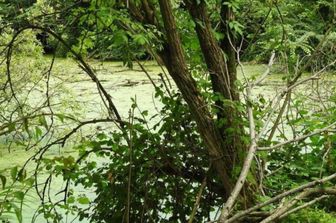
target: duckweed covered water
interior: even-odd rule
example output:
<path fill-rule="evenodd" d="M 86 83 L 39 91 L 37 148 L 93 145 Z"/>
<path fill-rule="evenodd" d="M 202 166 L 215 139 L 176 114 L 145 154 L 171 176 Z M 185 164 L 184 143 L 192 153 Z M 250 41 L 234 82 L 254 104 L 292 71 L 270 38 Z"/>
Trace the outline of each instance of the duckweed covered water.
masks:
<path fill-rule="evenodd" d="M 56 104 L 54 112 L 63 112 L 70 113 L 75 110 L 74 116 L 78 117 L 82 120 L 99 119 L 108 117 L 108 114 L 96 86 L 87 75 L 78 66 L 75 62 L 70 59 L 56 59 L 54 67 L 51 74 L 50 83 L 51 88 L 60 88 L 53 96 L 52 103 Z M 102 62 L 92 61 L 92 65 L 95 70 L 100 81 L 110 95 L 123 119 L 127 119 L 132 102 L 131 98 L 134 98 L 142 111 L 147 110 L 149 113 L 149 117 L 157 112 L 160 107 L 160 103 L 154 96 L 154 88 L 148 78 L 138 65 L 131 69 L 125 68 L 121 62 Z M 0 170 L 8 169 L 14 166 L 21 166 L 30 157 L 34 154 L 34 150 L 26 151 L 18 149 L 14 146 L 9 151 L 7 145 L 8 141 L 2 140 L 0 151 Z M 264 84 L 255 88 L 253 92 L 255 98 L 262 94 L 267 99 L 271 99 L 283 85 L 282 74 L 271 74 L 266 80 Z M 30 222 L 35 210 L 41 202 L 39 200 L 33 189 L 29 194 L 30 198 L 27 202 L 23 209 L 24 222 Z M 115 129 L 114 124 L 102 124 L 86 126 L 80 133 L 86 137 L 90 136 L 90 132 L 94 132 L 102 130 L 106 131 Z M 160 84 L 160 78 L 158 74 L 164 72 L 158 65 L 151 61 L 144 64 L 148 72 L 155 83 Z M 264 65 L 244 65 L 245 72 L 249 78 L 255 76 L 262 74 L 267 67 Z M 63 148 L 56 147 L 47 152 L 47 156 L 50 157 L 66 154 L 77 155 L 70 146 Z M 46 94 L 42 91 L 36 91 L 30 97 L 31 103 L 38 103 Z M 65 185 L 61 178 L 56 178 L 53 182 L 53 191 L 58 192 Z M 76 188 L 77 194 L 92 194 L 89 196 L 94 197 L 93 192 L 87 191 L 80 188 Z M 35 220 L 42 223 L 46 221 L 41 217 Z M 68 222 L 75 218 L 71 214 L 68 218 Z M 40 176 L 40 181 L 45 180 L 46 176 Z M 240 71 L 239 77 L 242 81 L 244 78 Z M 62 127 L 65 131 L 71 129 L 71 127 Z M 305 87 L 301 87 L 298 91 L 304 91 Z"/>

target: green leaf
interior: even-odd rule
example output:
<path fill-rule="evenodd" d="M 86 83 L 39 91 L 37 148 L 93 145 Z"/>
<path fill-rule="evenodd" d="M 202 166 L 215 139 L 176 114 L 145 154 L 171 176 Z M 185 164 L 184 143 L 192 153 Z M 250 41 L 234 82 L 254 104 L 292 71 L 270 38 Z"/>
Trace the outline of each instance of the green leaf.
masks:
<path fill-rule="evenodd" d="M 114 39 L 114 44 L 116 45 L 120 45 L 128 43 L 128 38 L 125 32 L 120 31 L 116 33 L 115 32 Z"/>
<path fill-rule="evenodd" d="M 26 170 L 24 169 L 20 169 L 20 172 L 19 170 L 17 177 L 18 175 L 18 180 L 21 182 L 25 179 L 27 174 L 26 175 Z"/>
<path fill-rule="evenodd" d="M 26 182 L 24 183 L 30 187 L 34 185 L 35 181 L 33 178 L 29 178 L 25 181 Z"/>
<path fill-rule="evenodd" d="M 63 124 L 64 122 L 64 118 L 66 117 L 62 114 L 56 114 L 56 116 Z"/>
<path fill-rule="evenodd" d="M 23 125 L 25 130 L 28 134 L 29 135 L 30 135 L 29 128 L 29 123 L 27 118 L 23 118 Z"/>
<path fill-rule="evenodd" d="M 89 204 L 90 202 L 90 200 L 86 197 L 79 197 L 77 200 L 79 203 L 85 205 L 85 204 Z"/>
<path fill-rule="evenodd" d="M 9 123 L 8 127 L 8 131 L 11 132 L 15 130 L 16 126 L 16 124 L 14 123 Z"/>
<path fill-rule="evenodd" d="M 1 175 L 0 174 L 0 178 L 2 185 L 2 189 L 4 189 L 6 184 L 6 182 L 7 180 L 5 176 Z"/>
<path fill-rule="evenodd" d="M 75 202 L 75 198 L 72 196 L 71 196 L 67 199 L 67 203 L 71 204 Z"/>
<path fill-rule="evenodd" d="M 44 128 L 48 129 L 48 126 L 45 116 L 40 116 L 39 118 L 39 122 L 41 126 L 46 127 Z"/>
<path fill-rule="evenodd" d="M 43 132 L 42 131 L 39 127 L 36 126 L 35 129 L 35 134 L 36 138 L 40 138 L 41 137 Z"/>
<path fill-rule="evenodd" d="M 11 176 L 11 178 L 14 182 L 16 180 L 18 169 L 17 167 L 13 167 L 13 169 L 12 167 L 10 172 Z"/>
<path fill-rule="evenodd" d="M 14 194 L 15 198 L 19 199 L 21 202 L 24 198 L 25 194 L 21 191 L 18 191 L 14 192 Z"/>
<path fill-rule="evenodd" d="M 64 157 L 63 162 L 65 167 L 66 165 L 66 167 L 69 166 L 70 166 L 75 163 L 75 158 L 71 156 L 67 156 L 69 157 Z"/>
<path fill-rule="evenodd" d="M 15 210 L 15 214 L 17 218 L 17 220 L 20 222 L 18 223 L 22 223 L 23 220 L 22 215 L 22 211 L 19 207 L 15 207 L 14 210 Z"/>
<path fill-rule="evenodd" d="M 148 116 L 148 110 L 146 110 L 142 112 L 143 117 L 144 116 Z"/>
<path fill-rule="evenodd" d="M 145 36 L 140 34 L 135 35 L 133 37 L 134 41 L 140 45 L 145 45 L 147 42 L 147 40 Z"/>

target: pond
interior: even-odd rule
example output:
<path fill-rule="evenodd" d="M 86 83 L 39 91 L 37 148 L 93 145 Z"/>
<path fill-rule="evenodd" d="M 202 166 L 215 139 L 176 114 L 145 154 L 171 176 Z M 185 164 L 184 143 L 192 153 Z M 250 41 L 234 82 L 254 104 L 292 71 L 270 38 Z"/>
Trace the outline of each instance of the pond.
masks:
<path fill-rule="evenodd" d="M 81 120 L 85 120 L 106 118 L 108 114 L 102 101 L 96 86 L 84 72 L 79 68 L 75 62 L 70 59 L 56 59 L 54 67 L 51 74 L 50 83 L 50 87 L 55 89 L 53 97 L 53 104 L 60 104 L 60 106 L 55 106 L 54 112 L 65 112 L 70 114 L 74 111 L 78 111 L 73 116 L 78 116 Z M 131 98 L 134 98 L 142 111 L 147 110 L 150 116 L 155 114 L 160 107 L 160 103 L 154 96 L 154 88 L 146 75 L 139 66 L 135 65 L 133 69 L 129 69 L 123 66 L 122 62 L 106 62 L 90 61 L 96 72 L 99 79 L 104 87 L 108 92 L 123 118 L 127 119 L 132 102 Z M 0 170 L 6 169 L 16 166 L 21 166 L 29 157 L 33 155 L 34 150 L 26 151 L 14 148 L 8 151 L 5 144 L 0 147 Z M 256 99 L 259 95 L 263 95 L 267 99 L 272 99 L 283 85 L 282 74 L 270 74 L 263 85 L 255 88 L 253 92 Z M 38 206 L 40 201 L 32 189 L 29 193 L 30 200 L 23 208 L 24 222 L 30 222 L 35 210 Z M 165 72 L 160 67 L 150 60 L 149 62 L 142 63 L 155 83 L 159 84 L 161 81 L 159 74 Z M 92 131 L 103 131 L 116 128 L 111 124 L 86 126 L 81 132 L 81 137 L 89 137 Z M 245 73 L 250 77 L 262 74 L 266 70 L 266 65 L 244 65 Z M 70 146 L 63 148 L 56 148 L 52 149 L 45 154 L 49 157 L 70 154 L 76 155 Z M 31 92 L 31 102 L 38 104 L 41 98 L 45 97 L 45 93 L 39 90 Z M 65 185 L 62 179 L 54 179 L 52 191 L 56 193 Z M 83 193 L 88 194 L 94 197 L 93 193 L 77 187 L 75 191 L 79 194 Z M 44 218 L 40 217 L 34 222 L 45 222 Z M 68 126 L 62 127 L 65 132 L 72 128 Z M 71 222 L 74 217 L 70 215 L 67 222 Z M 298 91 L 304 91 L 306 85 L 298 89 Z M 45 180 L 46 176 L 40 176 L 40 181 Z M 239 79 L 243 81 L 243 76 L 240 72 Z"/>
<path fill-rule="evenodd" d="M 106 118 L 108 114 L 95 84 L 90 79 L 78 66 L 75 62 L 70 59 L 56 59 L 50 78 L 50 88 L 55 88 L 52 95 L 53 104 L 57 104 L 53 108 L 53 113 L 69 113 L 76 112 L 77 118 L 81 120 L 86 120 Z M 132 70 L 126 67 L 120 62 L 106 62 L 102 63 L 95 61 L 90 63 L 95 70 L 100 81 L 111 97 L 123 119 L 127 119 L 132 102 L 131 98 L 134 98 L 142 110 L 147 110 L 153 115 L 160 105 L 158 101 L 154 97 L 154 88 L 146 75 L 139 66 L 135 66 Z M 15 166 L 22 166 L 28 158 L 34 154 L 34 150 L 25 151 L 12 146 L 9 151 L 6 147 L 6 143 L 10 143 L 10 139 L 2 139 L 2 145 L 0 148 L 0 170 L 8 169 Z M 30 222 L 40 201 L 35 193 L 34 188 L 28 193 L 27 205 L 24 205 L 23 210 L 24 222 Z M 158 83 L 160 79 L 158 74 L 164 71 L 152 61 L 143 64 L 154 82 Z M 63 148 L 52 148 L 46 154 L 47 157 L 59 156 L 64 154 L 77 156 L 77 153 L 72 150 L 70 145 Z M 45 92 L 41 88 L 29 92 L 29 102 L 37 107 L 45 96 Z M 114 124 L 104 124 L 100 125 L 85 126 L 81 132 L 86 137 L 90 136 L 90 130 L 98 130 L 115 129 Z M 52 191 L 57 192 L 64 186 L 63 179 L 54 179 Z M 76 188 L 77 193 L 88 193 L 88 191 L 84 191 L 79 188 Z M 46 222 L 43 218 L 39 217 L 34 222 Z M 42 182 L 45 180 L 47 176 L 41 175 L 39 181 Z M 68 126 L 64 130 L 64 132 L 74 127 Z M 50 58 L 45 59 L 50 61 Z"/>

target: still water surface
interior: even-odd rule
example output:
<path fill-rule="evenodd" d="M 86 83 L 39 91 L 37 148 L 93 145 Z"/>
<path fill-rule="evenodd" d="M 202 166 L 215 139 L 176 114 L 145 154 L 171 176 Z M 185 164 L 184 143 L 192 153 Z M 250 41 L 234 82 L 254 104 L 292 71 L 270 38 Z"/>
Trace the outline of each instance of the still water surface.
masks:
<path fill-rule="evenodd" d="M 93 66 L 97 73 L 98 77 L 102 84 L 107 90 L 123 118 L 127 119 L 129 110 L 132 103 L 131 98 L 135 98 L 141 110 L 148 110 L 150 116 L 155 114 L 160 105 L 154 96 L 154 88 L 143 71 L 136 65 L 133 70 L 126 68 L 119 62 L 92 62 Z M 56 88 L 62 83 L 61 89 L 55 97 L 54 102 L 62 103 L 62 107 L 59 108 L 60 112 L 70 112 L 78 106 L 81 120 L 98 119 L 107 117 L 106 110 L 95 85 L 79 67 L 72 60 L 57 59 L 53 70 L 54 76 L 51 80 L 52 85 Z M 5 148 L 0 150 L 0 170 L 23 164 L 33 153 L 25 151 L 12 149 L 9 153 Z M 280 74 L 271 74 L 267 79 L 264 85 L 255 88 L 253 92 L 255 97 L 261 94 L 267 99 L 272 98 L 281 87 L 283 82 Z M 35 210 L 39 206 L 39 201 L 33 189 L 29 194 L 30 198 L 28 204 L 24 206 L 24 223 L 30 222 Z M 160 84 L 160 78 L 158 74 L 163 72 L 162 69 L 153 62 L 146 62 L 144 65 L 155 83 Z M 262 74 L 267 67 L 264 65 L 245 65 L 245 73 L 250 77 Z M 47 152 L 48 157 L 58 156 L 66 154 L 71 154 L 74 152 L 69 148 L 62 149 L 56 148 Z M 55 192 L 60 191 L 64 185 L 62 179 L 55 178 L 53 182 L 51 190 Z M 102 128 L 106 130 L 116 128 L 111 125 L 105 125 L 99 126 L 95 125 L 84 129 L 84 135 L 98 128 Z M 86 194 L 93 198 L 95 194 L 77 187 L 76 190 L 77 194 Z M 37 100 L 44 94 L 36 92 L 32 99 L 32 103 Z M 69 216 L 65 222 L 78 222 L 73 216 Z M 44 219 L 41 217 L 34 222 L 45 223 Z M 40 180 L 42 183 L 46 176 L 40 176 Z M 239 76 L 242 81 L 243 77 L 240 72 Z"/>

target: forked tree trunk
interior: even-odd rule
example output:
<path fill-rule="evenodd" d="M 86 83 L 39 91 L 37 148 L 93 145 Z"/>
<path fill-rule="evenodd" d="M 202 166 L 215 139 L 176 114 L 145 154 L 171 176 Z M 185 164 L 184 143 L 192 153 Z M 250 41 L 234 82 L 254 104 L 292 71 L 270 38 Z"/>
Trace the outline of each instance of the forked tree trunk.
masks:
<path fill-rule="evenodd" d="M 237 76 L 236 73 L 236 54 L 234 50 L 233 45 L 227 44 L 229 40 L 227 37 L 225 40 L 225 55 L 214 35 L 213 29 L 212 29 L 209 17 L 207 13 L 206 3 L 202 0 L 199 4 L 194 0 L 186 0 L 186 4 L 191 16 L 195 23 L 195 28 L 207 67 L 210 74 L 213 92 L 222 96 L 225 101 L 220 100 L 216 101 L 217 111 L 217 119 L 222 119 L 225 124 L 219 128 L 222 137 L 225 142 L 224 151 L 225 156 L 228 157 L 227 162 L 227 169 L 231 172 L 233 168 L 239 161 L 239 154 L 245 151 L 246 146 L 241 139 L 244 134 L 242 130 L 241 117 L 235 106 L 235 102 L 239 101 L 238 91 L 236 85 Z"/>
<path fill-rule="evenodd" d="M 222 127 L 218 127 L 214 118 L 208 109 L 208 105 L 202 97 L 196 86 L 196 82 L 188 71 L 187 64 L 172 8 L 171 0 L 159 0 L 160 9 L 165 33 L 164 46 L 164 50 L 160 52 L 160 56 L 182 94 L 192 113 L 197 124 L 199 132 L 206 146 L 209 156 L 226 192 L 224 197 L 228 197 L 232 189 L 234 183 L 233 168 L 242 161 L 238 157 L 243 157 L 246 147 L 242 139 L 244 133 L 241 121 L 241 116 L 234 106 L 234 103 L 239 101 L 239 97 L 236 85 L 236 62 L 235 51 L 231 43 L 234 39 L 226 38 L 220 43 L 215 39 L 207 11 L 205 1 L 185 0 L 186 5 L 190 14 L 196 25 L 195 29 L 208 70 L 211 76 L 211 82 L 214 93 L 221 95 L 225 100 L 216 102 L 216 107 L 218 108 L 217 119 L 224 119 L 225 123 Z M 130 9 L 137 20 L 143 23 L 154 25 L 161 30 L 161 26 L 154 14 L 152 2 L 146 0 L 142 2 L 142 11 L 135 12 L 135 5 L 130 4 Z M 223 17 L 223 22 L 221 27 L 224 34 L 229 33 L 225 22 L 231 15 L 229 8 L 223 7 L 221 12 Z"/>
<path fill-rule="evenodd" d="M 169 0 L 159 0 L 161 12 L 166 34 L 166 40 L 167 44 L 165 50 L 164 62 L 169 72 L 176 83 L 184 98 L 193 113 L 195 120 L 196 120 L 199 132 L 208 150 L 209 155 L 227 193 L 224 197 L 228 196 L 232 188 L 232 184 L 228 166 L 228 157 L 224 154 L 225 143 L 218 128 L 217 128 L 205 102 L 197 88 L 194 80 L 188 70 L 187 65 L 179 35 L 177 31 L 176 22 L 173 13 L 171 4 Z"/>
<path fill-rule="evenodd" d="M 242 118 L 234 104 L 239 101 L 239 96 L 236 84 L 237 77 L 236 68 L 236 53 L 234 47 L 234 41 L 226 23 L 231 19 L 232 14 L 229 8 L 225 6 L 222 7 L 221 12 L 223 19 L 221 27 L 225 37 L 220 45 L 215 38 L 208 15 L 205 1 L 187 0 L 185 2 L 191 16 L 195 23 L 195 28 L 206 64 L 211 77 L 213 92 L 224 97 L 224 101 L 217 101 L 215 106 L 219 107 L 217 115 L 217 119 L 221 119 L 225 120 L 225 124 L 221 127 L 217 127 L 214 120 L 211 116 L 204 101 L 197 90 L 196 85 L 193 79 L 187 69 L 186 62 L 179 35 L 178 34 L 170 2 L 166 0 L 159 1 L 167 39 L 165 63 L 170 73 L 177 84 L 190 108 L 193 113 L 198 126 L 199 131 L 208 149 L 209 154 L 215 162 L 215 167 L 223 182 L 228 195 L 237 176 L 233 175 L 234 167 L 241 164 L 244 158 L 247 146 L 244 142 L 243 138 L 245 134 L 243 129 Z M 245 206 L 248 206 L 253 202 L 253 197 L 252 193 L 244 193 Z M 243 191 L 247 192 L 250 185 L 245 184 Z M 225 56 L 222 49 L 222 47 L 225 51 Z"/>

